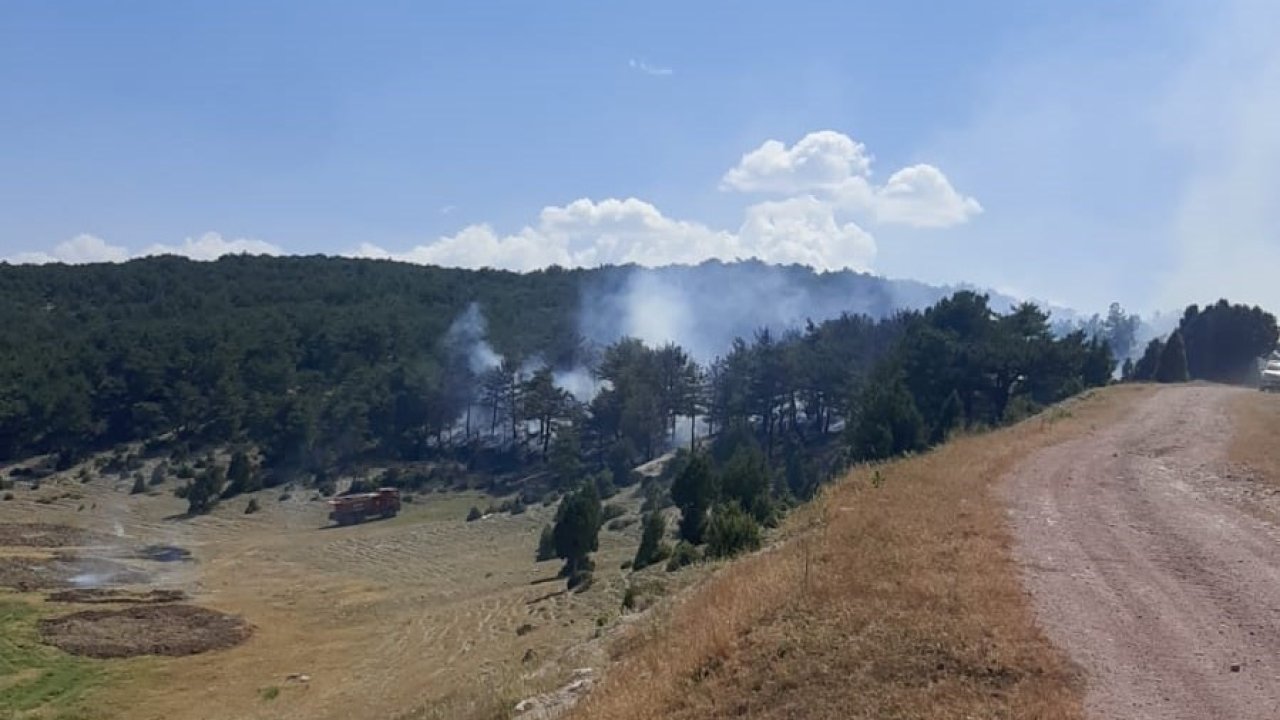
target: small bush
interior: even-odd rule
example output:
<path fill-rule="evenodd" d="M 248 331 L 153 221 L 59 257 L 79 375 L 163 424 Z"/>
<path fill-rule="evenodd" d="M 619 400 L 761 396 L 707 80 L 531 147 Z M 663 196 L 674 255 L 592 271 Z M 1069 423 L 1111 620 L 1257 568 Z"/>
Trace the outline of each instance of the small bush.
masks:
<path fill-rule="evenodd" d="M 535 629 L 533 625 L 528 623 L 526 623 L 519 626 L 515 631 L 517 636 L 522 637 L 530 633 Z"/>
<path fill-rule="evenodd" d="M 668 572 L 672 572 L 701 560 L 701 554 L 697 547 L 685 541 L 681 541 L 675 547 L 667 564 L 666 568 Z"/>
<path fill-rule="evenodd" d="M 183 479 L 192 479 L 195 475 L 195 469 L 189 464 L 185 463 L 180 465 L 175 473 L 178 478 Z"/>
<path fill-rule="evenodd" d="M 144 479 L 141 473 L 136 473 L 134 476 L 134 481 L 130 491 L 131 495 L 141 494 L 145 492 L 147 487 Z"/>
<path fill-rule="evenodd" d="M 509 511 L 511 515 L 519 515 L 525 513 L 527 508 L 524 502 L 518 498 L 509 506 Z"/>
<path fill-rule="evenodd" d="M 0 479 L 0 490 L 8 490 L 13 488 L 14 484 L 13 480 L 7 479 Z"/>
<path fill-rule="evenodd" d="M 669 543 L 665 542 L 660 542 L 652 557 L 652 564 L 655 564 L 666 561 L 672 557 L 674 552 L 673 546 Z"/>
<path fill-rule="evenodd" d="M 622 606 L 625 610 L 630 611 L 635 609 L 638 593 L 634 586 L 628 586 L 625 591 L 622 600 Z"/>
<path fill-rule="evenodd" d="M 556 558 L 554 534 L 554 528 L 550 525 L 545 525 L 541 533 L 535 559 L 540 562 L 550 560 Z"/>
<path fill-rule="evenodd" d="M 616 495 L 618 491 L 613 473 L 606 470 L 596 474 L 594 478 L 598 494 L 601 499 L 608 499 Z"/>
<path fill-rule="evenodd" d="M 470 522 L 478 520 L 483 516 L 482 512 L 480 511 L 478 507 L 472 506 L 469 511 L 466 517 L 466 521 Z"/>
<path fill-rule="evenodd" d="M 291 494 L 287 492 L 281 494 L 278 498 L 278 502 L 283 502 L 287 501 L 291 498 Z"/>
<path fill-rule="evenodd" d="M 191 487 L 189 483 L 177 487 L 174 491 L 174 496 L 180 499 L 186 499 L 190 491 Z"/>
<path fill-rule="evenodd" d="M 411 504 L 415 502 L 415 496 L 412 494 L 407 494 L 402 497 L 402 502 L 407 504 Z"/>
<path fill-rule="evenodd" d="M 5 492 L 3 495 L 3 501 L 9 501 L 13 500 L 15 496 L 12 492 Z"/>
<path fill-rule="evenodd" d="M 602 511 L 602 520 L 606 522 L 613 519 L 621 517 L 626 514 L 626 509 L 619 505 L 612 503 L 608 503 L 603 506 Z"/>
<path fill-rule="evenodd" d="M 276 699 L 280 693 L 280 688 L 276 686 L 271 686 L 260 690 L 261 696 L 264 701 L 271 701 Z"/>
<path fill-rule="evenodd" d="M 713 515 L 707 529 L 707 553 L 709 557 L 723 558 L 759 549 L 762 543 L 761 527 L 754 518 L 743 511 L 735 504 L 729 504 L 718 509 Z"/>
<path fill-rule="evenodd" d="M 257 498 L 251 498 L 248 502 L 245 509 L 244 514 L 253 514 L 259 511 L 260 507 Z"/>
<path fill-rule="evenodd" d="M 627 560 L 620 564 L 620 569 L 624 570 L 628 570 L 633 568 L 633 560 Z"/>

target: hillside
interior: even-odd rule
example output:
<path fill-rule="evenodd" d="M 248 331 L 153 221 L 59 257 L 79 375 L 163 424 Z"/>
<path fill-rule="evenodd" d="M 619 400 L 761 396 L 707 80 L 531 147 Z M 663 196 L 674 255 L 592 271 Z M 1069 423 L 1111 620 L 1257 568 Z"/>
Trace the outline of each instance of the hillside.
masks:
<path fill-rule="evenodd" d="M 241 428 L 263 426 L 265 417 L 299 416 L 298 422 L 326 424 L 377 413 L 376 402 L 407 394 L 426 399 L 425 407 L 385 409 L 386 414 L 415 414 L 436 433 L 461 419 L 460 399 L 448 396 L 449 385 L 457 385 L 457 348 L 449 342 L 448 331 L 475 303 L 478 323 L 462 335 L 517 368 L 544 366 L 563 372 L 587 367 L 604 346 L 631 335 L 652 345 L 677 342 L 704 363 L 727 352 L 734 337 L 748 338 L 765 326 L 778 333 L 848 313 L 883 319 L 899 309 L 925 307 L 948 293 L 948 289 L 848 272 L 819 274 L 802 267 L 774 267 L 754 262 L 647 269 L 614 266 L 593 270 L 550 270 L 524 274 L 488 270 L 472 271 L 343 258 L 227 256 L 213 263 L 159 256 L 120 264 L 20 266 L 0 265 L 0 460 L 44 452 L 65 452 L 69 461 L 89 450 L 172 432 L 234 436 Z M 289 398 L 297 393 L 322 395 L 316 407 L 299 407 Z M 279 427 L 257 433 L 259 445 L 289 430 Z M 387 454 L 386 443 L 373 443 L 372 451 Z"/>

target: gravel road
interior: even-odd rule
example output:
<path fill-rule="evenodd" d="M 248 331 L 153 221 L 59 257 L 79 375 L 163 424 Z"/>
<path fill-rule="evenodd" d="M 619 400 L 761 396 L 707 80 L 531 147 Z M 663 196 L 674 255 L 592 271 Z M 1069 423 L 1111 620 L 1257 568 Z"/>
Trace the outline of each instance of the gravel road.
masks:
<path fill-rule="evenodd" d="M 1280 718 L 1280 528 L 1243 510 L 1224 489 L 1225 447 L 1232 431 L 1226 407 L 1236 390 L 1201 385 L 1166 388 L 1145 400 L 1126 421 L 1094 430 L 1088 436 L 1043 450 L 1025 460 L 1004 485 L 1015 533 L 1016 551 L 1038 620 L 1053 642 L 1065 650 L 1083 674 L 1088 717 L 1139 719 Z"/>

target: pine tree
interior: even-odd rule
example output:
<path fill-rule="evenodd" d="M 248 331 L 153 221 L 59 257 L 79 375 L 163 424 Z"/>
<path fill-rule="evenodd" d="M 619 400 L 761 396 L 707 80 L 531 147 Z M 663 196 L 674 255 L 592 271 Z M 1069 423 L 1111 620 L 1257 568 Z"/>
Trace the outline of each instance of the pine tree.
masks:
<path fill-rule="evenodd" d="M 633 562 L 633 568 L 637 570 L 642 569 L 656 561 L 661 542 L 665 534 L 666 524 L 660 511 L 654 511 L 645 516 L 642 538 Z"/>
<path fill-rule="evenodd" d="M 1177 383 L 1189 381 L 1189 377 L 1186 352 L 1181 331 L 1175 330 L 1170 336 L 1164 347 L 1160 357 L 1155 376 L 1156 381 L 1163 383 Z"/>
<path fill-rule="evenodd" d="M 588 556 L 598 548 L 598 536 L 602 519 L 602 510 L 600 500 L 593 484 L 587 482 L 581 489 L 565 498 L 558 511 L 553 536 L 556 556 L 565 560 L 565 573 L 569 578 L 571 587 L 575 584 L 575 576 L 588 568 Z"/>
<path fill-rule="evenodd" d="M 1164 342 L 1157 338 L 1149 342 L 1143 354 L 1134 366 L 1130 376 L 1131 380 L 1139 382 L 1149 382 L 1155 380 L 1158 368 L 1164 349 Z"/>
<path fill-rule="evenodd" d="M 673 482 L 671 490 L 672 499 L 682 512 L 679 527 L 680 536 L 692 544 L 700 544 L 703 540 L 707 512 L 717 496 L 716 482 L 706 455 L 698 454 L 693 456 L 688 464 Z"/>

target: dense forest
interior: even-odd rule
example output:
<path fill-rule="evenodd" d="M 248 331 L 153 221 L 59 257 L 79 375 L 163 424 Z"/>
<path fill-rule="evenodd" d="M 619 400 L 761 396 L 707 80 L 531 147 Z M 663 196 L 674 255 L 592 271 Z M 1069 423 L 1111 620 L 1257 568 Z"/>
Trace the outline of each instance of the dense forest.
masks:
<path fill-rule="evenodd" d="M 801 267 L 778 268 L 752 262 L 645 270 L 631 267 L 515 273 L 434 268 L 388 262 L 317 257 L 240 257 L 205 264 L 171 256 L 88 266 L 0 266 L 0 461 L 50 451 L 69 461 L 90 450 L 168 434 L 192 443 L 250 442 L 260 448 L 268 465 L 325 465 L 368 453 L 411 458 L 438 446 L 479 399 L 481 372 L 502 366 L 507 388 L 505 402 L 496 400 L 498 377 L 487 377 L 491 420 L 503 410 L 511 423 L 515 380 L 529 381 L 541 367 L 559 374 L 560 386 L 576 380 L 578 394 L 591 393 L 591 375 L 604 347 L 628 335 L 656 344 L 679 339 L 705 363 L 727 349 L 734 336 L 749 337 L 762 326 L 775 332 L 851 312 L 882 319 L 902 307 L 927 306 L 945 290 L 848 272 L 819 274 Z M 647 453 L 654 442 L 639 442 Z"/>

